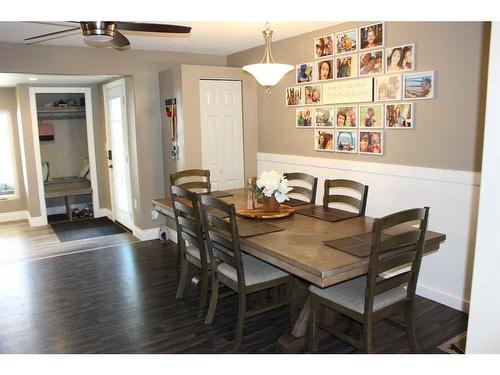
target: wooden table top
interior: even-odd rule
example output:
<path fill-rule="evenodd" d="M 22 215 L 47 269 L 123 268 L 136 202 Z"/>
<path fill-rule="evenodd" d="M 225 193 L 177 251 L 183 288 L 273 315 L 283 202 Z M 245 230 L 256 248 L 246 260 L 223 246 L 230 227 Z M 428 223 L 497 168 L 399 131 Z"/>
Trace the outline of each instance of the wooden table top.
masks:
<path fill-rule="evenodd" d="M 285 230 L 277 232 L 240 239 L 242 250 L 256 257 L 274 265 L 321 287 L 326 287 L 367 273 L 369 257 L 359 258 L 340 250 L 335 249 L 324 244 L 324 241 L 362 234 L 372 230 L 373 218 L 367 216 L 357 217 L 334 223 L 294 213 L 286 218 L 265 220 Z M 424 254 L 438 250 L 440 245 L 446 238 L 444 234 L 428 231 L 426 238 Z M 236 189 L 230 191 L 235 195 L 221 199 L 227 202 L 235 204 L 236 209 L 246 208 L 247 196 L 247 189 Z M 164 214 L 173 217 L 171 198 L 153 199 L 153 207 Z"/>

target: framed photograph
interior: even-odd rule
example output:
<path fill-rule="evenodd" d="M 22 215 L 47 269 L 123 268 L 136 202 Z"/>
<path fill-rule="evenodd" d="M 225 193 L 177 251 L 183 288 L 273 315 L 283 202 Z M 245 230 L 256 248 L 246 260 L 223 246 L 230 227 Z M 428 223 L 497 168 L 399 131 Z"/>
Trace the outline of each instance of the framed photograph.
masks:
<path fill-rule="evenodd" d="M 361 53 L 359 56 L 359 76 L 363 76 L 383 74 L 384 72 L 384 52 L 385 51 L 381 50 L 368 51 L 370 52 Z"/>
<path fill-rule="evenodd" d="M 296 82 L 297 84 L 308 83 L 313 81 L 313 69 L 314 65 L 311 61 L 311 63 L 305 63 L 297 65 L 296 66 Z"/>
<path fill-rule="evenodd" d="M 402 98 L 406 100 L 417 99 L 432 99 L 434 96 L 434 71 L 429 71 L 427 72 L 422 72 L 410 74 L 406 74 L 403 76 L 404 90 L 404 98 Z"/>
<path fill-rule="evenodd" d="M 388 73 L 395 72 L 410 71 L 415 69 L 415 44 L 410 44 L 388 48 L 386 50 L 386 72 Z"/>
<path fill-rule="evenodd" d="M 364 130 L 359 132 L 359 154 L 379 155 L 379 156 L 383 155 L 383 131 L 366 131 Z"/>
<path fill-rule="evenodd" d="M 340 56 L 336 58 L 336 66 L 335 64 L 336 72 L 336 78 L 339 79 L 350 78 L 357 77 L 357 53 L 352 55 L 346 55 Z"/>
<path fill-rule="evenodd" d="M 303 107 L 301 108 L 297 108 L 296 111 L 296 128 L 311 128 L 314 126 L 313 121 L 314 108 L 308 107 Z"/>
<path fill-rule="evenodd" d="M 335 34 L 335 38 L 336 54 L 340 54 L 354 52 L 358 50 L 358 29 L 352 29 L 336 33 Z"/>
<path fill-rule="evenodd" d="M 335 152 L 350 153 L 357 153 L 357 131 L 353 130 L 349 130 L 337 129 L 335 132 Z"/>
<path fill-rule="evenodd" d="M 384 26 L 384 22 L 373 24 L 365 26 L 359 28 L 360 50 L 370 49 L 384 46 L 384 37 L 385 39 L 384 31 L 385 33 Z"/>
<path fill-rule="evenodd" d="M 315 64 L 315 80 L 318 81 L 322 81 L 329 80 L 333 79 L 334 65 L 334 60 L 332 59 L 326 59 L 324 60 L 316 61 Z"/>
<path fill-rule="evenodd" d="M 334 124 L 334 107 L 332 106 L 323 106 L 321 107 L 315 107 L 315 125 L 316 127 L 327 128 L 333 128 Z"/>
<path fill-rule="evenodd" d="M 352 105 L 348 106 L 347 105 L 343 106 L 335 106 L 335 126 L 338 128 L 356 128 L 358 123 L 358 109 L 356 105 Z"/>
<path fill-rule="evenodd" d="M 401 100 L 402 92 L 402 88 L 401 75 L 397 74 L 389 75 L 375 77 L 374 87 L 375 85 L 375 96 L 374 101 L 384 101 Z"/>
<path fill-rule="evenodd" d="M 293 86 L 295 87 L 290 87 L 286 88 L 286 106 L 288 107 L 302 105 L 304 104 L 304 87 L 300 86 Z"/>
<path fill-rule="evenodd" d="M 396 129 L 414 129 L 413 103 L 409 102 L 401 103 L 387 104 L 385 106 L 385 128 Z"/>
<path fill-rule="evenodd" d="M 305 104 L 321 104 L 321 85 L 317 84 L 315 85 L 310 85 L 304 86 Z"/>
<path fill-rule="evenodd" d="M 365 104 L 359 105 L 359 128 L 383 128 L 383 121 L 384 117 L 383 114 L 384 109 L 383 108 L 383 104 L 376 104 L 373 103 L 369 104 Z"/>
<path fill-rule="evenodd" d="M 328 151 L 332 152 L 334 151 L 333 144 L 334 132 L 332 129 L 331 131 L 327 130 L 317 130 L 313 133 L 315 134 L 314 140 L 315 144 L 315 147 L 314 145 L 316 151 Z"/>
<path fill-rule="evenodd" d="M 329 35 L 327 35 L 319 37 L 314 39 L 314 53 L 315 59 L 320 59 L 325 57 L 332 56 L 334 52 L 333 39 L 333 34 Z"/>

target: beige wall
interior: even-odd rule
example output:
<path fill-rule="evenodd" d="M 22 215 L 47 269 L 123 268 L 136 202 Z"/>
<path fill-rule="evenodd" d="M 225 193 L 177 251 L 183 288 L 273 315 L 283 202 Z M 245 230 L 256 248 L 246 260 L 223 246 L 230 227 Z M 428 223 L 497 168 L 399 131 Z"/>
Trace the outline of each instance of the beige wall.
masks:
<path fill-rule="evenodd" d="M 0 44 L 0 72 L 60 74 L 111 74 L 132 77 L 135 92 L 133 100 L 135 107 L 135 119 L 136 160 L 131 160 L 131 165 L 135 165 L 137 189 L 132 189 L 133 198 L 137 203 L 137 207 L 134 211 L 134 220 L 137 227 L 144 229 L 158 226 L 151 218 L 151 198 L 164 195 L 163 153 L 162 147 L 160 114 L 163 110 L 159 106 L 159 92 L 158 73 L 173 66 L 181 64 L 226 65 L 226 58 L 221 56 L 199 55 L 184 53 L 155 52 L 131 50 L 125 51 L 117 51 L 110 48 L 84 48 L 16 45 Z M 27 117 L 23 122 L 27 159 L 27 177 L 30 190 L 29 208 L 31 217 L 40 215 L 37 186 L 34 175 L 34 159 L 32 147 L 31 120 Z M 99 149 L 97 162 L 105 167 L 105 150 Z M 27 93 L 20 92 L 21 100 L 25 101 Z"/>
<path fill-rule="evenodd" d="M 0 88 L 0 110 L 10 111 L 12 128 L 13 142 L 14 143 L 15 163 L 17 182 L 16 188 L 18 193 L 17 197 L 13 199 L 0 200 L 0 213 L 19 211 L 25 210 L 27 209 L 26 196 L 24 188 L 19 140 L 19 136 L 16 111 L 16 92 L 14 88 Z"/>
<path fill-rule="evenodd" d="M 257 85 L 254 79 L 238 68 L 216 67 L 182 65 L 182 95 L 181 106 L 182 116 L 180 120 L 181 146 L 181 166 L 186 169 L 202 167 L 202 160 L 201 147 L 202 143 L 201 136 L 200 98 L 199 89 L 199 80 L 203 78 L 238 79 L 242 81 L 244 153 L 245 177 L 254 176 L 257 171 L 256 161 L 257 149 Z"/>
<path fill-rule="evenodd" d="M 313 130 L 294 129 L 295 108 L 285 108 L 285 88 L 294 85 L 294 74 L 289 72 L 268 97 L 261 87 L 258 93 L 259 152 L 289 154 L 327 158 L 387 163 L 467 171 L 480 171 L 483 133 L 487 56 L 487 49 L 489 41 L 489 23 L 473 22 L 386 22 L 386 46 L 394 46 L 409 43 L 416 43 L 416 71 L 436 70 L 436 99 L 416 101 L 415 115 L 416 129 L 409 131 L 385 131 L 385 155 L 380 157 L 317 152 L 313 151 Z M 272 43 L 272 52 L 277 62 L 295 65 L 313 60 L 313 38 L 323 35 L 367 24 L 356 22 L 343 24 Z M 263 46 L 228 56 L 228 66 L 241 66 L 259 61 L 263 53 Z"/>

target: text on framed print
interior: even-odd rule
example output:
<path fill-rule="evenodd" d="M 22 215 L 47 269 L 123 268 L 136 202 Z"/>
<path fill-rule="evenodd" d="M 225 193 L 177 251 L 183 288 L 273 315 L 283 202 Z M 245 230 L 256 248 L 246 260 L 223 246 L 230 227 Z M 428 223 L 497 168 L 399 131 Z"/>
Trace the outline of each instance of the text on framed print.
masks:
<path fill-rule="evenodd" d="M 335 104 L 346 103 L 367 102 L 371 102 L 373 99 L 373 78 L 362 78 L 358 79 L 345 81 L 336 81 L 325 83 L 323 85 L 323 104 Z"/>

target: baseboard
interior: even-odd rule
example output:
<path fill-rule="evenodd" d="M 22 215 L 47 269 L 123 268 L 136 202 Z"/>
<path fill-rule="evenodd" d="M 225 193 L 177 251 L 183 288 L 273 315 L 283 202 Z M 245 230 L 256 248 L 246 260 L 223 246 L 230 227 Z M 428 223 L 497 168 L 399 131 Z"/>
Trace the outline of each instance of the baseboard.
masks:
<path fill-rule="evenodd" d="M 0 222 L 8 222 L 13 221 L 24 220 L 28 219 L 28 211 L 24 210 L 20 210 L 22 211 L 14 211 L 10 212 L 0 213 Z"/>
<path fill-rule="evenodd" d="M 28 219 L 31 227 L 32 226 L 43 226 L 48 224 L 47 222 L 47 218 L 42 216 L 34 217 L 29 216 L 29 213 L 28 215 Z"/>
<path fill-rule="evenodd" d="M 101 217 L 107 217 L 111 220 L 113 220 L 113 217 L 112 212 L 110 209 L 106 208 L 102 208 L 94 210 L 94 217 L 98 218 Z"/>
<path fill-rule="evenodd" d="M 148 229 L 142 229 L 135 226 L 133 228 L 133 235 L 139 239 L 141 241 L 145 241 L 150 240 L 159 239 L 160 228 L 159 227 Z"/>
<path fill-rule="evenodd" d="M 162 229 L 163 231 L 167 233 L 168 237 L 167 240 L 170 240 L 176 243 L 177 243 L 177 232 L 171 228 L 167 226 L 163 226 Z"/>
<path fill-rule="evenodd" d="M 467 313 L 469 312 L 470 302 L 444 293 L 440 291 L 428 287 L 417 285 L 416 294 L 421 296 L 427 298 L 455 309 Z"/>

